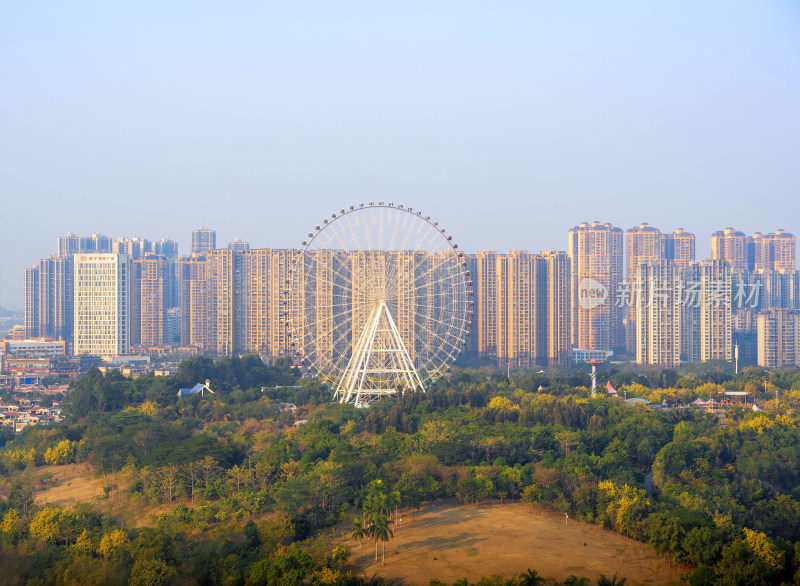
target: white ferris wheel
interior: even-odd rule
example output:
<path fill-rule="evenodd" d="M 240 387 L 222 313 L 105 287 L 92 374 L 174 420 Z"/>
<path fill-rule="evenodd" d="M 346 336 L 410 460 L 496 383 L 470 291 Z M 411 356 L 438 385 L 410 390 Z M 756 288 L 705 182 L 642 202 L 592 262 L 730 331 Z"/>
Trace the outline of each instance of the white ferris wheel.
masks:
<path fill-rule="evenodd" d="M 415 209 L 390 202 L 370 202 L 343 208 L 322 221 L 307 237 L 292 269 L 286 310 L 290 343 L 295 362 L 306 375 L 319 377 L 333 387 L 335 401 L 363 406 L 384 396 L 407 390 L 426 390 L 442 376 L 464 348 L 472 320 L 474 305 L 471 279 L 464 256 L 450 235 L 435 221 Z"/>

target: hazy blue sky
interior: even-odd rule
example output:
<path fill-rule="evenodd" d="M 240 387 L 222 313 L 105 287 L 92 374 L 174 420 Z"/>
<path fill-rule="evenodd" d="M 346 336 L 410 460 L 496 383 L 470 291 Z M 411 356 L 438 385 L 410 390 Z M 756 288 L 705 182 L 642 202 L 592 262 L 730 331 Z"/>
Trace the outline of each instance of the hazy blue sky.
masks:
<path fill-rule="evenodd" d="M 568 228 L 582 221 L 605 220 L 626 229 L 645 220 L 667 232 L 681 226 L 698 234 L 698 256 L 708 256 L 709 232 L 731 225 L 748 232 L 786 229 L 800 235 L 800 8 L 796 0 L 648 2 L 398 2 L 394 8 L 383 2 L 115 2 L 5 0 L 0 5 L 0 183 L 2 211 L 0 304 L 23 308 L 24 267 L 55 251 L 57 236 L 70 232 L 176 239 L 187 252 L 191 230 L 204 224 L 217 229 L 219 244 L 239 236 L 255 247 L 295 247 L 311 226 L 340 207 L 371 199 L 395 200 L 422 209 L 445 225 L 465 250 L 566 249 Z"/>

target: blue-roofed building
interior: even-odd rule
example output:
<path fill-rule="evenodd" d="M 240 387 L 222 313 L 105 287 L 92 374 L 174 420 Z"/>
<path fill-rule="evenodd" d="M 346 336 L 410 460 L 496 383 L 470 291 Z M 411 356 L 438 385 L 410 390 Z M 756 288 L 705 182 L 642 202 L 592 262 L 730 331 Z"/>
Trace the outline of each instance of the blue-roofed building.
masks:
<path fill-rule="evenodd" d="M 635 397 L 626 400 L 626 403 L 633 405 L 652 405 L 652 402 L 642 398 Z"/>
<path fill-rule="evenodd" d="M 192 395 L 200 393 L 202 397 L 206 391 L 214 395 L 214 391 L 209 388 L 210 380 L 206 380 L 205 384 L 199 383 L 195 385 L 189 389 L 179 389 L 177 396 L 180 397 Z"/>

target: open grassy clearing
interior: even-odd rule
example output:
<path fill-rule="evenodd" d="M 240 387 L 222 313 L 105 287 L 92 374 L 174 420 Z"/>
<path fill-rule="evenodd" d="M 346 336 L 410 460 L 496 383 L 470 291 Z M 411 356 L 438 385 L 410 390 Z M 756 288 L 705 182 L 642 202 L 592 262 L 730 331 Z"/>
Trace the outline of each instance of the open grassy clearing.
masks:
<path fill-rule="evenodd" d="M 601 574 L 625 576 L 630 584 L 678 584 L 682 568 L 671 565 L 645 545 L 594 525 L 569 520 L 566 524 L 563 515 L 530 508 L 518 503 L 465 506 L 449 504 L 430 504 L 417 511 L 407 510 L 401 513 L 402 520 L 386 549 L 386 566 L 374 562 L 374 542 L 365 540 L 360 560 L 358 542 L 346 539 L 351 551 L 351 567 L 360 574 L 378 575 L 407 584 L 427 584 L 433 577 L 450 583 L 465 577 L 471 580 L 497 574 L 512 578 L 532 568 L 545 577 L 563 580 L 572 575 L 595 578 Z M 81 502 L 102 503 L 103 486 L 123 479 L 96 477 L 91 467 L 83 463 L 58 466 L 45 466 L 37 470 L 36 503 L 57 505 L 69 509 Z M 161 512 L 168 507 L 145 507 L 133 515 L 127 498 L 115 490 L 110 497 L 117 514 L 128 511 L 127 526 L 144 526 L 151 514 Z M 336 528 L 335 534 L 350 533 L 344 525 Z"/>
<path fill-rule="evenodd" d="M 95 471 L 87 464 L 54 465 L 43 466 L 37 469 L 35 479 L 37 489 L 35 499 L 36 505 L 55 505 L 70 509 L 80 502 L 96 503 L 99 497 L 103 496 L 103 487 L 106 482 L 102 477 L 95 477 Z"/>
<path fill-rule="evenodd" d="M 386 566 L 374 561 L 374 542 L 364 540 L 363 558 L 358 560 L 359 544 L 353 540 L 347 540 L 354 571 L 369 576 L 375 574 L 407 584 L 426 584 L 433 578 L 450 583 L 462 578 L 477 581 L 480 577 L 498 574 L 515 578 L 531 567 L 544 577 L 564 580 L 571 575 L 590 577 L 592 581 L 600 575 L 626 577 L 628 585 L 680 584 L 679 574 L 687 569 L 671 565 L 646 545 L 593 525 L 571 520 L 565 523 L 565 515 L 533 509 L 530 513 L 527 506 L 517 503 L 473 506 L 428 505 L 416 513 L 407 510 L 401 514 L 402 521 L 386 548 Z"/>

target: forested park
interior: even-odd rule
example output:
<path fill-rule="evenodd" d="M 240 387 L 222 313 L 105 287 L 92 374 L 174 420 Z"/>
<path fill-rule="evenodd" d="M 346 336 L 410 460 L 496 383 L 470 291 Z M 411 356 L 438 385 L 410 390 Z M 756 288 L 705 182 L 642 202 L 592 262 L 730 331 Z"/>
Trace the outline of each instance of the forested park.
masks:
<path fill-rule="evenodd" d="M 674 568 L 686 584 L 800 584 L 800 371 L 767 372 L 751 367 L 735 375 L 714 363 L 684 371 L 602 372 L 620 394 L 591 396 L 587 373 L 511 372 L 489 368 L 455 368 L 428 391 L 386 398 L 363 409 L 331 402 L 331 390 L 318 381 L 299 378 L 287 361 L 267 366 L 255 355 L 215 360 L 197 357 L 183 362 L 174 376 L 129 379 L 94 369 L 72 383 L 64 398 L 64 423 L 27 428 L 7 440 L 0 454 L 0 584 L 384 584 L 381 568 L 392 566 L 392 546 L 405 529 L 401 519 L 436 503 L 460 511 L 509 506 L 595 526 L 640 543 Z M 501 575 L 464 575 L 461 584 L 633 584 L 632 576 L 576 572 L 568 577 L 554 577 L 537 568 L 536 551 L 521 552 L 525 570 Z M 71 499 L 59 498 L 60 482 L 68 470 L 81 470 L 78 479 L 97 489 Z M 750 406 L 690 407 L 693 400 L 721 400 L 726 391 L 747 391 Z M 215 394 L 177 396 L 177 391 L 208 379 Z M 368 561 L 375 572 L 359 571 Z M 432 574 L 430 584 L 445 584 Z"/>

